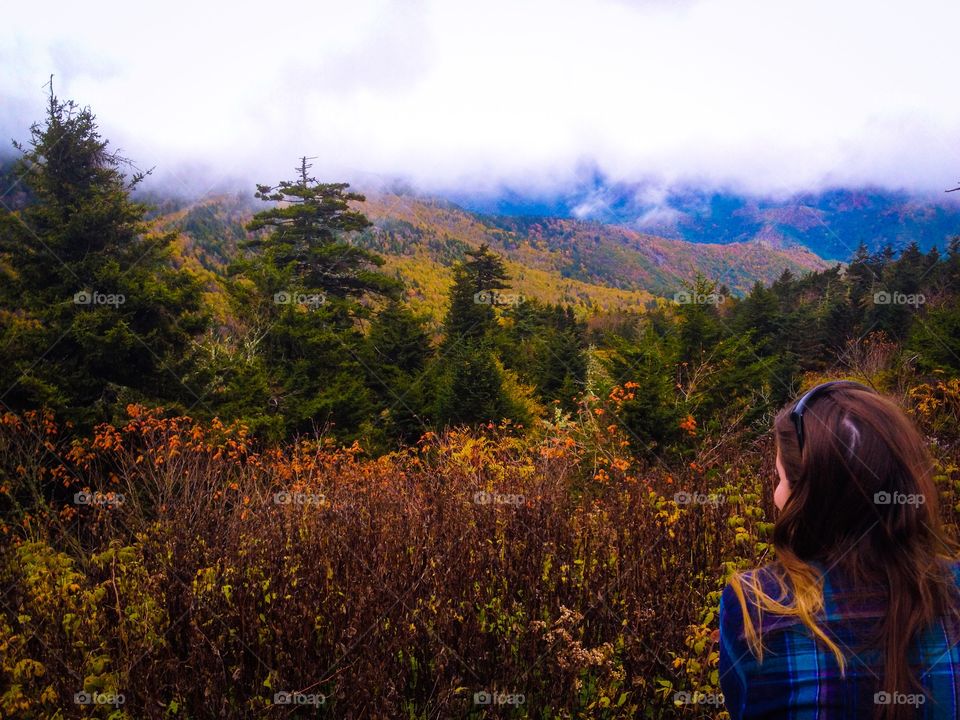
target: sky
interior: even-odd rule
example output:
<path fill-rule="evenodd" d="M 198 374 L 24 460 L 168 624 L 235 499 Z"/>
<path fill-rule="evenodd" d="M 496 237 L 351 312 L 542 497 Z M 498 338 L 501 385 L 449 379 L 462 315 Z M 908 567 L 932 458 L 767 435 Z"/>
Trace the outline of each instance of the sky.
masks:
<path fill-rule="evenodd" d="M 156 167 L 156 177 L 197 190 L 219 181 L 273 182 L 290 177 L 300 155 L 313 156 L 314 174 L 327 181 L 401 178 L 424 190 L 491 191 L 502 185 L 544 191 L 570 182 L 590 171 L 613 181 L 736 187 L 752 192 L 778 194 L 838 185 L 870 185 L 938 193 L 960 180 L 960 62 L 955 51 L 960 5 L 956 0 L 764 0 L 534 0 L 430 0 L 266 3 L 174 0 L 159 4 L 88 1 L 9 4 L 0 32 L 0 136 L 25 139 L 30 122 L 42 119 L 49 75 L 58 95 L 92 107 L 105 137 L 141 167 Z"/>

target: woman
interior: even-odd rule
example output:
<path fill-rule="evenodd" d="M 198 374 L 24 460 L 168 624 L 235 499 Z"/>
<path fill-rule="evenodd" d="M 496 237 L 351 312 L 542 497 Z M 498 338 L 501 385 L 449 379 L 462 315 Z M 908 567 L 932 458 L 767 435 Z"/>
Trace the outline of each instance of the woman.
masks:
<path fill-rule="evenodd" d="M 773 533 L 777 562 L 734 577 L 723 593 L 720 608 L 720 682 L 731 718 L 960 718 L 960 567 L 953 560 L 955 547 L 943 533 L 937 509 L 937 492 L 932 480 L 932 464 L 917 429 L 892 401 L 855 382 L 839 381 L 817 386 L 780 412 L 774 423 L 779 481 L 773 496 L 779 512 Z"/>

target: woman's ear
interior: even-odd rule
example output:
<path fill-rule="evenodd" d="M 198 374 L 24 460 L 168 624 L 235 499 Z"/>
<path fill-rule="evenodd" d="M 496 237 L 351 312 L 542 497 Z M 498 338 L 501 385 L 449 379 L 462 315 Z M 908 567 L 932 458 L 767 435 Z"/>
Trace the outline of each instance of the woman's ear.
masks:
<path fill-rule="evenodd" d="M 779 450 L 776 459 L 776 465 L 779 481 L 774 491 L 774 504 L 778 510 L 782 510 L 790 494 L 790 487 L 781 460 Z"/>

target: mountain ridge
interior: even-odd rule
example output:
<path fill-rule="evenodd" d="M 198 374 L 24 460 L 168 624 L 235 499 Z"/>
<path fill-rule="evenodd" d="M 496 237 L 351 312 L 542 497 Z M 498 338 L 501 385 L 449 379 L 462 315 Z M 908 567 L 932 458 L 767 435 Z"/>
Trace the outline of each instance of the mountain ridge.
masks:
<path fill-rule="evenodd" d="M 656 296 L 671 298 L 701 273 L 736 295 L 744 293 L 757 281 L 770 285 L 785 269 L 795 274 L 828 268 L 831 264 L 802 247 L 781 248 L 762 240 L 718 245 L 656 237 L 625 227 L 569 218 L 493 217 L 470 211 L 443 197 L 379 192 L 367 193 L 365 202 L 355 204 L 374 225 L 356 236 L 353 241 L 384 256 L 386 271 L 403 280 L 410 299 L 436 318 L 441 317 L 454 263 L 464 257 L 465 250 L 486 244 L 504 257 L 514 291 L 545 302 L 569 304 L 593 311 L 640 310 L 656 302 Z M 181 233 L 180 252 L 211 273 L 235 256 L 247 234 L 243 226 L 261 205 L 243 194 L 208 197 L 189 203 L 154 197 L 150 201 L 157 206 L 156 219 L 160 226 Z"/>
<path fill-rule="evenodd" d="M 572 186 L 547 192 L 517 190 L 507 187 L 488 193 L 451 193 L 445 196 L 469 209 L 486 213 L 518 216 L 541 215 L 587 219 L 622 225 L 658 236 L 702 243 L 726 244 L 762 238 L 784 246 L 803 245 L 827 260 L 849 261 L 861 242 L 873 253 L 889 245 L 899 251 L 915 241 L 924 252 L 935 246 L 945 250 L 950 238 L 960 234 L 960 197 L 871 187 L 833 187 L 781 196 L 755 194 L 729 189 L 704 189 L 682 185 L 666 188 L 650 183 L 612 182 L 596 174 Z"/>

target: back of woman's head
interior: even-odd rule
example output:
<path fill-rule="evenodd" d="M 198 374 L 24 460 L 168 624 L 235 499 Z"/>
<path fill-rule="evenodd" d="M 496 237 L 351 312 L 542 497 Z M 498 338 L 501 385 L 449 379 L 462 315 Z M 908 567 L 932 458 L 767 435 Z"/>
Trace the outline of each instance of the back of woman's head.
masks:
<path fill-rule="evenodd" d="M 891 569 L 923 573 L 935 559 L 949 551 L 942 538 L 936 490 L 932 480 L 932 463 L 923 440 L 911 421 L 893 401 L 855 382 L 835 382 L 816 389 L 781 410 L 774 423 L 777 450 L 791 492 L 775 525 L 774 546 L 804 562 L 818 561 L 846 570 L 864 579 L 889 577 Z M 805 398 L 798 420 L 795 413 L 798 403 Z"/>
<path fill-rule="evenodd" d="M 957 613 L 956 587 L 946 559 L 954 557 L 954 547 L 942 532 L 931 458 L 917 429 L 895 402 L 855 382 L 833 382 L 818 386 L 784 408 L 775 419 L 774 429 L 778 458 L 790 491 L 773 528 L 781 597 L 766 595 L 758 582 L 747 583 L 756 609 L 796 616 L 834 653 L 842 670 L 845 666 L 844 652 L 816 619 L 824 604 L 822 570 L 843 575 L 851 587 L 886 593 L 885 615 L 879 622 L 871 642 L 884 656 L 882 690 L 892 693 L 920 691 L 919 683 L 910 668 L 909 653 L 914 639 L 937 619 Z M 877 714 L 883 718 L 909 717 L 913 709 L 908 706 L 880 705 Z M 762 658 L 762 640 L 748 619 L 747 634 Z M 740 580 L 734 584 L 746 611 L 747 602 Z"/>

